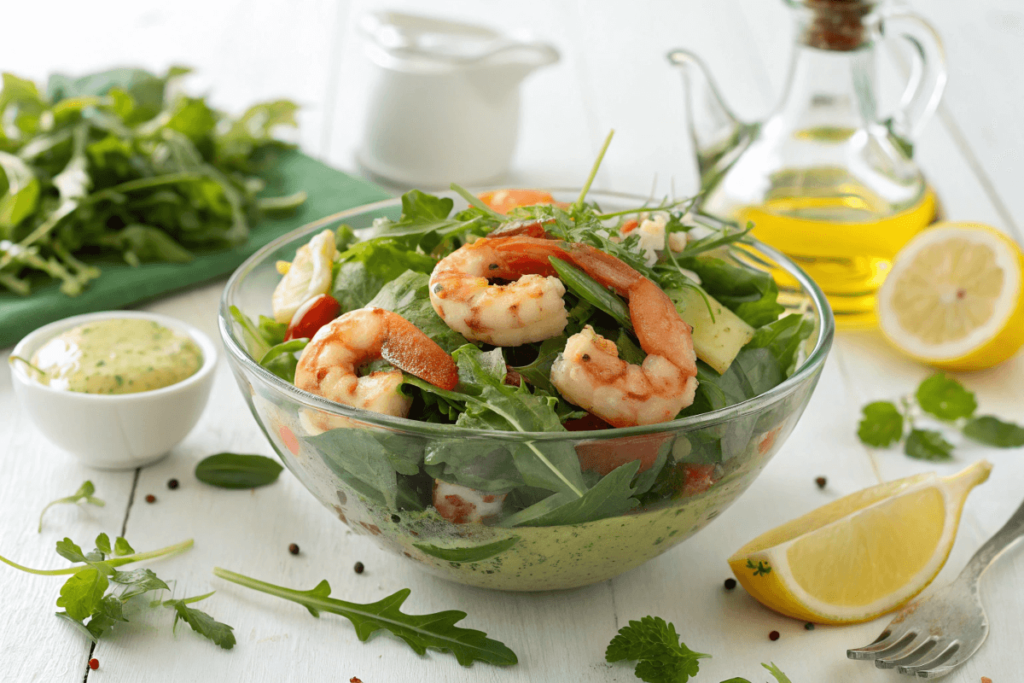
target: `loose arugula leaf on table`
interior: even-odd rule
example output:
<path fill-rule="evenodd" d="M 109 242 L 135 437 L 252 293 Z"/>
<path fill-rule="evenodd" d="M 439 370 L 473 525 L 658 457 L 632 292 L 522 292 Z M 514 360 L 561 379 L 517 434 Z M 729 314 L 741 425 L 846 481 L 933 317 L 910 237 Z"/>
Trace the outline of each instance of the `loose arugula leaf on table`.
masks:
<path fill-rule="evenodd" d="M 635 671 L 636 677 L 648 683 L 685 683 L 699 672 L 699 659 L 711 656 L 706 654 L 692 651 L 681 642 L 673 624 L 667 623 L 660 617 L 647 616 L 638 621 L 634 620 L 620 630 L 608 645 L 605 655 L 606 662 L 638 661 Z"/>
<path fill-rule="evenodd" d="M 1024 427 L 1011 423 L 1003 421 L 993 416 L 981 416 L 970 419 L 963 427 L 963 434 L 974 441 L 1001 448 L 1012 448 L 1024 446 Z"/>
<path fill-rule="evenodd" d="M 119 566 L 160 557 L 167 557 L 187 550 L 193 546 L 192 539 L 159 550 L 136 553 L 124 538 L 118 536 L 112 546 L 107 534 L 100 534 L 96 540 L 96 549 L 86 553 L 68 537 L 56 543 L 56 553 L 75 564 L 63 569 L 39 570 L 26 567 L 0 556 L 0 561 L 23 572 L 47 576 L 69 576 L 60 590 L 57 606 L 64 608 L 56 616 L 72 625 L 81 633 L 95 642 L 107 634 L 118 623 L 128 623 L 124 607 L 133 599 L 156 590 L 168 590 L 168 585 L 148 568 L 120 571 Z M 189 622 L 200 634 L 212 640 L 222 647 L 231 647 L 223 633 L 226 628 L 230 637 L 230 628 L 213 620 L 209 616 L 195 610 L 187 613 L 200 627 Z M 186 604 L 202 598 L 168 602 Z"/>
<path fill-rule="evenodd" d="M 206 599 L 215 593 L 210 592 L 205 594 L 189 598 L 165 601 L 162 606 L 175 610 L 175 618 L 171 630 L 175 629 L 179 620 L 184 621 L 198 634 L 224 649 L 232 649 L 236 642 L 232 627 L 216 620 L 208 614 L 189 605 Z"/>
<path fill-rule="evenodd" d="M 362 604 L 343 601 L 330 597 L 331 589 L 328 581 L 322 581 L 313 589 L 304 591 L 278 586 L 217 567 L 213 570 L 216 576 L 248 588 L 279 597 L 302 605 L 316 618 L 323 612 L 330 612 L 347 618 L 355 628 L 357 637 L 365 643 L 378 630 L 385 630 L 404 641 L 418 654 L 423 655 L 429 648 L 453 654 L 461 666 L 469 666 L 477 660 L 498 666 L 509 666 L 518 663 L 515 653 L 498 641 L 487 638 L 484 632 L 454 626 L 468 615 L 464 612 L 452 610 L 424 615 L 411 615 L 400 611 L 411 591 L 405 588 L 375 603 Z"/>
<path fill-rule="evenodd" d="M 138 69 L 114 69 L 74 79 L 58 74 L 51 76 L 45 95 L 31 82 L 4 73 L 0 100 L 0 116 L 8 123 L 0 140 L 0 242 L 0 285 L 23 296 L 48 279 L 61 281 L 61 291 L 74 297 L 101 272 L 89 260 L 118 254 L 131 266 L 150 261 L 188 262 L 196 249 L 226 248 L 245 242 L 251 226 L 263 213 L 293 210 L 305 199 L 303 193 L 281 198 L 259 198 L 264 183 L 256 174 L 272 163 L 276 151 L 292 147 L 272 137 L 277 126 L 296 126 L 294 103 L 283 101 L 256 104 L 236 120 L 210 107 L 204 99 L 175 94 L 169 83 L 189 71 L 173 66 L 163 77 Z"/>
<path fill-rule="evenodd" d="M 275 482 L 283 468 L 276 460 L 262 456 L 224 452 L 206 457 L 197 464 L 194 475 L 204 483 L 222 488 L 233 489 L 244 489 L 260 487 Z"/>
<path fill-rule="evenodd" d="M 894 403 L 886 401 L 879 401 L 865 405 L 862 410 L 863 415 L 857 434 L 861 441 L 868 445 L 878 447 L 888 447 L 902 439 L 904 428 L 904 418 Z"/>
<path fill-rule="evenodd" d="M 43 509 L 40 515 L 38 528 L 38 532 L 41 533 L 43 524 L 43 519 L 46 513 L 51 507 L 61 504 L 73 504 L 84 503 L 100 507 L 106 506 L 104 501 L 94 496 L 95 488 L 93 484 L 90 480 L 86 480 L 75 493 L 69 496 L 57 499 L 47 504 Z"/>
<path fill-rule="evenodd" d="M 942 373 L 936 373 L 922 382 L 915 393 L 918 405 L 926 412 L 944 421 L 954 421 L 961 418 L 970 418 L 978 407 L 974 394 L 968 391 L 957 381 Z"/>
<path fill-rule="evenodd" d="M 952 454 L 953 445 L 945 440 L 940 432 L 931 430 L 912 429 L 907 437 L 904 448 L 907 455 L 913 458 L 934 461 L 945 461 L 952 460 Z"/>

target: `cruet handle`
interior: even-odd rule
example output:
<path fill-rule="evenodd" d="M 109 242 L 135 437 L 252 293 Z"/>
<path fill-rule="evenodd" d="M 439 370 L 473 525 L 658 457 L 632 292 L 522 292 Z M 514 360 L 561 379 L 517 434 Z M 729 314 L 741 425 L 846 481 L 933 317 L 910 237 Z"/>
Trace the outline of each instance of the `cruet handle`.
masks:
<path fill-rule="evenodd" d="M 892 117 L 886 122 L 892 135 L 910 152 L 914 141 L 927 121 L 937 108 L 947 81 L 947 71 L 945 53 L 941 40 L 933 27 L 918 15 L 905 12 L 895 12 L 884 17 L 882 24 L 882 36 L 894 35 L 905 39 L 915 48 L 911 75 L 897 108 Z"/>

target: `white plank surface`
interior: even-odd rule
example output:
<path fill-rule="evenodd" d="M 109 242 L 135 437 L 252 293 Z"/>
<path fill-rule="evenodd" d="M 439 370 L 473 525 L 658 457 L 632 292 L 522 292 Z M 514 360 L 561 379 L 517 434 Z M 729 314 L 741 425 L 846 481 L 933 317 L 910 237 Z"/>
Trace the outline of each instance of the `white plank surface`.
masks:
<path fill-rule="evenodd" d="M 929 469 L 896 453 L 866 450 L 853 436 L 859 406 L 869 400 L 907 394 L 929 370 L 892 352 L 876 333 L 840 334 L 804 420 L 750 491 L 708 528 L 673 551 L 617 579 L 590 588 L 543 595 L 509 595 L 465 588 L 429 577 L 347 530 L 286 473 L 276 485 L 253 493 L 209 490 L 191 477 L 196 460 L 219 450 L 270 454 L 224 363 L 218 369 L 213 398 L 199 426 L 165 461 L 140 471 L 132 502 L 134 474 L 92 472 L 47 444 L 19 412 L 6 373 L 0 373 L 0 458 L 0 553 L 32 566 L 57 567 L 51 544 L 64 534 L 83 540 L 126 526 L 128 538 L 141 550 L 195 538 L 193 551 L 153 566 L 182 595 L 218 590 L 203 608 L 235 627 L 239 645 L 223 653 L 183 627 L 172 637 L 169 612 L 138 615 L 143 624 L 96 647 L 100 671 L 86 672 L 90 646 L 51 615 L 60 579 L 33 577 L 0 567 L 9 607 L 0 612 L 0 658 L 11 681 L 346 680 L 355 675 L 365 681 L 636 681 L 629 666 L 604 664 L 603 647 L 624 622 L 652 612 L 674 622 L 690 648 L 712 653 L 698 680 L 766 679 L 758 662 L 775 660 L 795 683 L 901 680 L 894 674 L 845 659 L 844 649 L 871 641 L 885 623 L 804 631 L 803 625 L 767 611 L 741 591 L 724 592 L 725 557 L 750 538 L 820 504 L 873 483 Z M 685 134 L 680 80 L 663 59 L 669 49 L 686 46 L 704 56 L 737 113 L 753 118 L 769 110 L 783 82 L 789 42 L 788 14 L 780 4 L 752 0 L 653 2 L 637 7 L 608 0 L 469 3 L 447 0 L 431 4 L 435 12 L 508 28 L 526 27 L 559 46 L 564 59 L 524 82 L 521 141 L 507 182 L 530 185 L 578 185 L 609 127 L 618 131 L 596 187 L 644 193 L 695 190 L 695 167 Z M 179 2 L 172 5 L 105 1 L 4 7 L 9 26 L 45 27 L 46 47 L 38 45 L 43 28 L 13 32 L 0 45 L 0 67 L 39 79 L 56 69 L 74 73 L 124 62 L 157 68 L 180 62 L 198 67 L 191 83 L 232 111 L 263 97 L 291 97 L 305 105 L 299 141 L 306 150 L 354 171 L 368 72 L 356 29 L 357 16 L 373 7 L 420 7 L 411 0 L 305 0 L 285 7 L 275 2 Z M 950 54 L 951 80 L 942 115 L 925 130 L 918 153 L 951 218 L 983 220 L 1012 233 L 1024 223 L 1019 164 L 1024 144 L 1016 119 L 1024 94 L 1016 69 L 1024 57 L 1021 11 L 1015 0 L 917 2 L 943 34 Z M 387 636 L 360 645 L 347 622 L 330 614 L 316 621 L 300 607 L 242 589 L 212 577 L 214 565 L 303 589 L 327 577 L 339 597 L 366 602 L 410 586 L 409 612 L 464 609 L 467 626 L 483 629 L 518 652 L 518 667 L 460 669 L 449 656 L 419 657 Z M 1017 552 L 992 569 L 983 588 L 994 630 L 983 650 L 949 681 L 1017 681 L 1024 628 L 1024 554 Z M 1019 503 L 1024 472 L 1022 453 L 964 445 L 946 472 L 985 456 L 997 466 L 992 480 L 970 498 L 949 564 L 937 581 L 947 581 Z M 986 412 L 1024 420 L 1024 356 L 993 370 L 964 377 Z M 169 297 L 146 308 L 190 321 L 214 336 L 219 283 Z M 95 482 L 106 508 L 54 508 L 40 537 L 34 521 L 46 501 L 72 492 L 87 477 Z M 900 69 L 886 66 L 887 89 L 899 80 Z M 822 492 L 812 482 L 819 473 L 831 482 Z M 182 481 L 176 492 L 165 488 L 170 476 Z M 356 559 L 368 567 L 362 576 L 351 571 Z M 296 558 L 286 552 L 291 541 L 303 548 Z M 783 635 L 777 643 L 766 639 L 772 629 Z"/>

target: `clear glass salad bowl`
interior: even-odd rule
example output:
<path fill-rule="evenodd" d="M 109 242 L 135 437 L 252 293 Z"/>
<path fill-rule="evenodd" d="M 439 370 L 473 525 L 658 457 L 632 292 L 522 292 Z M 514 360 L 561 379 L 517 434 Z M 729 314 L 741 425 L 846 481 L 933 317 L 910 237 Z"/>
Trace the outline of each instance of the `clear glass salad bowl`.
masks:
<path fill-rule="evenodd" d="M 799 285 L 782 292 L 778 301 L 813 324 L 813 331 L 801 345 L 792 375 L 767 392 L 718 410 L 655 425 L 594 431 L 532 432 L 483 431 L 371 413 L 343 406 L 300 390 L 261 366 L 248 352 L 242 331 L 229 313 L 233 305 L 252 318 L 270 313 L 272 291 L 280 278 L 274 262 L 288 260 L 316 232 L 346 224 L 357 231 L 370 228 L 377 217 L 399 218 L 401 202 L 394 198 L 321 219 L 272 242 L 243 263 L 229 280 L 222 298 L 219 325 L 229 363 L 255 419 L 286 466 L 330 511 L 357 533 L 372 535 L 378 543 L 441 577 L 469 585 L 502 590 L 534 591 L 572 588 L 606 580 L 639 565 L 689 538 L 716 517 L 745 491 L 789 436 L 814 390 L 833 338 L 833 317 L 822 291 L 794 264 L 779 252 L 758 243 L 743 247 L 743 261 L 762 270 L 782 269 Z M 483 493 L 509 487 L 501 479 L 517 476 L 510 464 L 533 458 L 578 457 L 588 488 L 579 499 L 565 493 L 558 508 L 518 525 L 516 515 L 497 519 L 496 523 L 451 523 L 429 504 L 440 465 L 430 465 L 437 454 L 454 452 L 462 458 L 463 475 L 476 476 Z M 595 191 L 587 197 L 608 212 L 643 205 L 643 198 Z M 557 200 L 572 201 L 577 191 L 552 191 Z"/>

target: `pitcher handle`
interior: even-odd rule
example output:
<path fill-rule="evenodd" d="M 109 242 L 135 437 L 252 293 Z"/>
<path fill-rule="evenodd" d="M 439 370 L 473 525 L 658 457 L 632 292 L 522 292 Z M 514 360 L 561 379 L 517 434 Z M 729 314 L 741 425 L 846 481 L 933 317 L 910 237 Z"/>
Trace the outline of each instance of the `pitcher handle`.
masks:
<path fill-rule="evenodd" d="M 890 33 L 906 40 L 914 47 L 914 54 L 911 75 L 897 108 L 892 117 L 886 122 L 891 133 L 909 152 L 923 126 L 936 110 L 945 87 L 948 76 L 944 49 L 940 38 L 934 28 L 920 16 L 911 13 L 897 12 L 885 17 L 882 23 L 882 34 Z"/>

